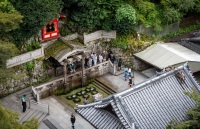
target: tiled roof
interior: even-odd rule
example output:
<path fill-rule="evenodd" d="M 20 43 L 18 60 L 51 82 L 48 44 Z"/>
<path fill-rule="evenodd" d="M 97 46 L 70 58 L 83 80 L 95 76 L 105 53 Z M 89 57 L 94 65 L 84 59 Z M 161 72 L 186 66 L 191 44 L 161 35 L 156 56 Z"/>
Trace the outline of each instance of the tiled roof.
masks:
<path fill-rule="evenodd" d="M 200 43 L 196 44 L 188 41 L 186 40 L 181 40 L 183 41 L 179 42 L 179 44 L 197 53 L 200 54 Z"/>
<path fill-rule="evenodd" d="M 184 65 L 175 70 L 165 73 L 157 77 L 148 80 L 144 82 L 134 86 L 127 90 L 114 94 L 108 98 L 103 100 L 96 103 L 91 104 L 83 106 L 82 105 L 78 106 L 77 112 L 81 115 L 87 120 L 95 127 L 99 129 L 135 129 L 163 129 L 168 125 L 171 120 L 176 119 L 182 121 L 188 119 L 186 112 L 194 106 L 195 102 L 186 95 L 185 96 L 184 91 L 192 92 L 192 87 L 196 88 L 200 92 L 200 87 L 193 77 L 191 73 L 188 69 L 188 65 Z M 177 75 L 178 72 L 182 72 L 185 76 L 185 81 L 181 82 Z"/>

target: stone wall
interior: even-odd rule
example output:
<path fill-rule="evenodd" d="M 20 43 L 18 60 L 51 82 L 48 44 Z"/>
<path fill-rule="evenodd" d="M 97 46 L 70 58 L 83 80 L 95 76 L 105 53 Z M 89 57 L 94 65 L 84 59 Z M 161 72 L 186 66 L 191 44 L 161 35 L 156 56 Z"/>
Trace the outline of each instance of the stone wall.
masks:
<path fill-rule="evenodd" d="M 4 85 L 0 85 L 0 96 L 3 96 L 14 92 L 18 90 L 22 89 L 26 87 L 31 86 L 40 82 L 46 78 L 47 77 L 47 73 L 43 66 L 43 61 L 36 60 L 35 68 L 29 74 L 26 69 L 26 64 L 23 64 L 14 68 L 16 69 L 15 72 L 14 77 L 13 77 L 6 82 L 8 83 Z"/>

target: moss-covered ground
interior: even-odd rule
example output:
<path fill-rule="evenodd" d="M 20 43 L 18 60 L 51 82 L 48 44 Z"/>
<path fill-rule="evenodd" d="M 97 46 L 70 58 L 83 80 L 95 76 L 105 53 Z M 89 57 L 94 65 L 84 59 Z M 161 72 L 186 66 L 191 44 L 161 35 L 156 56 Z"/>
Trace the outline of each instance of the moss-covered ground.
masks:
<path fill-rule="evenodd" d="M 95 89 L 96 89 L 97 92 L 103 95 L 103 99 L 104 98 L 108 96 L 110 95 L 106 93 L 100 89 L 96 86 L 92 84 L 89 84 L 88 86 L 76 89 L 65 95 L 62 95 L 58 96 L 59 99 L 67 105 L 73 108 L 77 107 L 76 106 L 76 104 L 83 105 L 83 102 L 85 98 L 84 99 L 83 95 L 79 96 L 76 94 L 79 93 L 84 90 L 86 91 L 86 89 L 90 89 L 91 87 Z M 71 100 L 67 99 L 67 96 L 70 97 L 73 95 L 77 95 L 78 98 L 80 98 L 80 102 L 74 102 L 72 98 Z M 91 91 L 89 92 L 85 93 L 89 95 L 88 102 L 91 103 L 93 102 L 92 92 Z"/>
<path fill-rule="evenodd" d="M 46 49 L 45 47 L 45 57 L 47 58 L 51 56 L 54 57 L 61 51 L 71 51 L 71 48 L 66 45 L 66 44 L 61 42 L 61 41 L 56 40 L 53 44 L 49 45 Z"/>

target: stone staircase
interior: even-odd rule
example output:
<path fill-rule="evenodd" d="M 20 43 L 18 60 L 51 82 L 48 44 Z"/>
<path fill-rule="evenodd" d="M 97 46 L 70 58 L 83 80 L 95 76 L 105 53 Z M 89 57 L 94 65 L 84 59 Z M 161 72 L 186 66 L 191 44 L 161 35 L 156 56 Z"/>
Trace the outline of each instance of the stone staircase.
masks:
<path fill-rule="evenodd" d="M 34 118 L 38 119 L 39 123 L 47 116 L 48 112 L 48 108 L 47 106 L 36 102 L 35 98 L 33 97 L 30 89 L 26 89 L 28 90 L 23 90 L 19 92 L 16 93 L 16 97 L 18 102 L 18 106 L 19 104 L 22 108 L 21 103 L 21 99 L 22 95 L 26 95 L 27 101 L 27 109 L 25 113 L 22 113 L 22 111 L 18 112 L 20 113 L 19 119 L 19 122 L 22 123 L 27 120 L 32 120 L 30 119 Z"/>
<path fill-rule="evenodd" d="M 108 94 L 113 94 L 117 92 L 117 90 L 110 87 L 109 85 L 105 84 L 99 80 L 97 79 L 96 79 L 91 83 L 103 91 Z"/>

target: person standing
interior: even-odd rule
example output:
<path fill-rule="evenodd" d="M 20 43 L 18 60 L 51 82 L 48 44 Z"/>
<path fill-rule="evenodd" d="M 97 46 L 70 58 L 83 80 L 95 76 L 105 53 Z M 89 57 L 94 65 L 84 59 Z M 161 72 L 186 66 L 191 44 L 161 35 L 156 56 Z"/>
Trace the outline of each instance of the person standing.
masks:
<path fill-rule="evenodd" d="M 93 53 L 93 56 L 94 66 L 97 65 L 97 57 L 96 53 Z"/>
<path fill-rule="evenodd" d="M 92 65 L 93 67 L 94 63 L 94 53 L 91 53 Z"/>
<path fill-rule="evenodd" d="M 115 62 L 115 57 L 112 53 L 111 56 L 110 60 L 112 63 L 113 65 Z"/>
<path fill-rule="evenodd" d="M 99 58 L 99 63 L 102 63 L 103 61 L 103 57 L 100 53 Z"/>
<path fill-rule="evenodd" d="M 125 82 L 128 76 L 128 69 L 125 65 L 124 70 L 124 72 Z"/>
<path fill-rule="evenodd" d="M 128 69 L 128 74 L 131 75 L 131 68 Z"/>
<path fill-rule="evenodd" d="M 92 65 L 92 57 L 90 57 L 88 62 L 88 66 L 91 67 Z"/>
<path fill-rule="evenodd" d="M 22 100 L 23 112 L 27 111 L 26 110 L 27 105 L 26 104 L 26 95 L 23 95 L 22 98 Z"/>
<path fill-rule="evenodd" d="M 121 70 L 122 60 L 121 56 L 119 56 L 118 63 L 118 71 Z"/>
<path fill-rule="evenodd" d="M 130 74 L 129 76 L 129 87 L 133 86 L 132 85 L 132 78 Z"/>
<path fill-rule="evenodd" d="M 111 59 L 111 56 L 112 52 L 110 48 L 107 52 L 108 52 L 108 59 L 112 60 Z"/>
<path fill-rule="evenodd" d="M 71 120 L 72 128 L 74 128 L 74 124 L 76 119 L 74 115 L 72 113 L 71 115 Z"/>
<path fill-rule="evenodd" d="M 85 98 L 84 101 L 84 105 L 87 105 L 88 103 L 88 98 Z"/>

